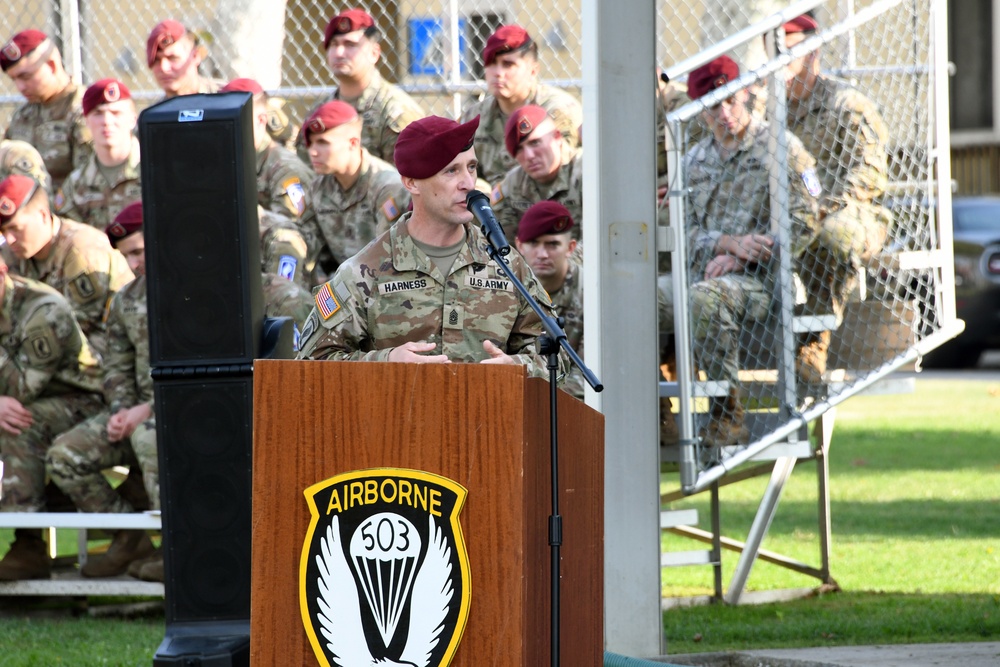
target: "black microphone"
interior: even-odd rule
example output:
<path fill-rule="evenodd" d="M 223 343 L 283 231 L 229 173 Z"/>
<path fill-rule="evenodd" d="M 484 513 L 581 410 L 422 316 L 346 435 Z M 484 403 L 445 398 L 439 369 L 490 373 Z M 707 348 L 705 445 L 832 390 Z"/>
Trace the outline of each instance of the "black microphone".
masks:
<path fill-rule="evenodd" d="M 471 190 L 467 196 L 467 208 L 481 225 L 482 231 L 488 242 L 495 250 L 498 255 L 505 256 L 510 253 L 510 247 L 502 228 L 497 220 L 493 211 L 490 206 L 490 200 L 487 195 L 477 190 Z"/>

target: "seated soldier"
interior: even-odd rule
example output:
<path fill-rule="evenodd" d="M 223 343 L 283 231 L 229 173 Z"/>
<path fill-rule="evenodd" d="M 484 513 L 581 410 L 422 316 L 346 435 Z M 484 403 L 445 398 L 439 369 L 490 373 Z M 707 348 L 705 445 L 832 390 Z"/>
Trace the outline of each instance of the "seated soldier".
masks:
<path fill-rule="evenodd" d="M 106 236 L 92 227 L 53 215 L 45 192 L 34 179 L 14 174 L 0 182 L 0 197 L 6 198 L 6 205 L 0 212 L 0 230 L 16 262 L 11 268 L 11 273 L 41 281 L 61 292 L 69 301 L 88 340 L 99 354 L 104 352 L 104 312 L 110 297 L 134 277 L 122 255 L 111 247 Z"/>
<path fill-rule="evenodd" d="M 136 463 L 141 467 L 144 485 L 153 510 L 160 507 L 159 481 L 152 380 L 150 373 L 142 204 L 134 201 L 117 215 L 106 231 L 111 244 L 124 255 L 136 278 L 113 296 L 108 312 L 107 349 L 104 355 L 103 381 L 105 409 L 57 437 L 48 452 L 45 465 L 54 482 L 70 497 L 80 512 L 125 513 L 137 510 L 116 493 L 102 473 L 105 468 Z M 125 573 L 133 562 L 142 560 L 135 573 L 144 579 L 162 581 L 162 555 L 155 555 L 152 543 L 144 530 L 123 530 L 116 531 L 107 553 L 89 558 L 80 570 L 83 577 L 109 577 Z"/>
<path fill-rule="evenodd" d="M 254 79 L 240 78 L 227 83 L 219 92 L 247 92 L 252 94 L 253 118 L 253 138 L 256 155 L 257 200 L 259 206 L 268 211 L 293 220 L 295 225 L 268 225 L 269 242 L 279 246 L 264 253 L 276 260 L 264 265 L 264 270 L 281 275 L 287 279 L 305 286 L 309 285 L 308 276 L 312 270 L 309 265 L 306 238 L 300 228 L 312 227 L 311 193 L 308 184 L 313 176 L 292 151 L 272 141 L 268 131 L 268 95 Z M 261 219 L 261 230 L 264 235 L 265 221 Z"/>
<path fill-rule="evenodd" d="M 207 51 L 197 34 L 190 31 L 177 21 L 172 19 L 167 19 L 157 24 L 150 33 L 146 45 L 147 63 L 158 85 L 164 92 L 163 100 L 182 95 L 217 92 L 221 86 L 222 82 L 202 76 L 199 71 L 199 67 L 205 58 Z"/>
<path fill-rule="evenodd" d="M 129 204 L 141 198 L 139 142 L 134 133 L 137 122 L 137 112 L 129 90 L 123 83 L 115 79 L 103 79 L 88 87 L 83 97 L 83 109 L 87 125 L 94 139 L 93 152 L 85 164 L 71 173 L 55 196 L 54 205 L 58 215 L 85 223 L 102 231 Z"/>
<path fill-rule="evenodd" d="M 5 332 L 0 338 L 0 460 L 4 464 L 0 492 L 0 512 L 38 512 L 45 510 L 45 453 L 55 437 L 101 410 L 99 365 L 97 356 L 88 344 L 70 306 L 62 295 L 42 283 L 9 274 L 7 266 L 0 261 L 0 328 Z M 0 563 L 0 581 L 50 577 L 52 563 L 39 529 L 15 529 L 15 542 Z M 14 205 L 6 195 L 0 195 L 0 214 Z"/>
<path fill-rule="evenodd" d="M 572 258 L 578 242 L 570 236 L 574 222 L 568 210 L 558 202 L 542 201 L 530 207 L 525 213 L 518 228 L 516 246 L 551 299 L 557 315 L 564 320 L 563 326 L 569 344 L 582 358 L 584 350 L 582 266 Z M 584 396 L 584 380 L 581 370 L 574 364 L 562 386 L 565 391 L 582 400 Z"/>
<path fill-rule="evenodd" d="M 363 122 L 352 106 L 340 101 L 332 101 L 322 105 L 306 120 L 303 131 L 313 169 L 317 175 L 312 184 L 316 199 L 315 210 L 321 241 L 337 265 L 354 255 L 398 219 L 410 206 L 410 197 L 393 165 L 374 156 L 362 145 Z M 325 267 L 332 271 L 336 266 Z"/>
<path fill-rule="evenodd" d="M 581 239 L 582 211 L 583 153 L 568 144 L 545 110 L 539 106 L 529 105 L 516 110 L 508 120 L 505 133 L 506 149 L 518 164 L 493 188 L 491 200 L 497 218 L 510 242 L 514 242 L 521 217 L 530 206 L 542 200 L 556 201 L 566 206 L 574 220 L 573 237 L 579 243 Z M 579 257 L 582 250 L 578 245 L 576 251 Z"/>
<path fill-rule="evenodd" d="M 364 121 L 362 144 L 373 156 L 389 163 L 394 163 L 394 149 L 400 132 L 409 124 L 426 115 L 418 103 L 399 87 L 384 80 L 377 67 L 381 54 L 381 35 L 371 15 L 360 9 L 355 8 L 341 12 L 330 19 L 325 29 L 323 45 L 327 63 L 338 85 L 328 101 L 340 100 L 352 106 Z M 301 160 L 309 162 L 305 147 L 305 132 L 300 132 L 297 142 Z"/>
<path fill-rule="evenodd" d="M 480 123 L 475 140 L 480 177 L 492 186 L 499 182 L 516 163 L 505 149 L 505 129 L 508 119 L 513 112 L 526 105 L 536 105 L 545 109 L 569 146 L 574 149 L 580 142 L 580 129 L 583 119 L 582 108 L 578 100 L 569 93 L 539 81 L 538 45 L 522 27 L 517 25 L 500 26 L 488 39 L 482 54 L 487 91 L 483 98 L 468 106 L 462 113 L 461 122 L 465 122 L 479 115 Z"/>
<path fill-rule="evenodd" d="M 73 169 L 84 164 L 91 150 L 91 135 L 84 122 L 81 105 L 84 89 L 73 81 L 64 68 L 59 50 L 45 33 L 33 29 L 19 32 L 0 49 L 0 67 L 12 80 L 27 102 L 15 110 L 4 135 L 5 139 L 25 141 L 35 147 L 43 158 L 54 189 L 58 188 Z"/>
<path fill-rule="evenodd" d="M 771 233 L 771 192 L 768 166 L 772 158 L 768 148 L 769 128 L 751 113 L 745 88 L 701 114 L 710 133 L 684 156 L 683 165 L 689 201 L 685 209 L 689 241 L 691 322 L 695 359 L 710 380 L 728 382 L 728 395 L 711 399 L 709 422 L 698 434 L 708 446 L 745 443 L 747 436 L 738 372 L 740 330 L 746 321 L 764 318 L 770 312 L 774 274 L 777 268 L 775 239 Z M 788 151 L 789 215 L 792 225 L 791 248 L 781 249 L 797 258 L 814 239 L 817 226 L 817 198 L 820 190 L 812 159 L 799 140 L 786 131 L 783 138 Z M 722 56 L 690 72 L 687 93 L 695 100 L 739 77 L 739 67 L 727 56 Z M 668 300 L 661 310 L 661 329 L 673 331 L 672 292 L 666 283 L 660 293 Z"/>

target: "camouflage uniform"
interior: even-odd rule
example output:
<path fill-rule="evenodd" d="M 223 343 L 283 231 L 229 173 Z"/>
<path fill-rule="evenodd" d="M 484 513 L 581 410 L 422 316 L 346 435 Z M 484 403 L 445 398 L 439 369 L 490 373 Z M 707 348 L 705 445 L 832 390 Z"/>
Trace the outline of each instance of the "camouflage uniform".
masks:
<path fill-rule="evenodd" d="M 153 509 L 158 509 L 160 504 L 155 415 L 140 424 L 129 438 L 109 443 L 107 428 L 109 418 L 120 411 L 145 403 L 153 407 L 153 384 L 150 371 L 148 320 L 145 276 L 140 276 L 115 294 L 111 301 L 107 320 L 108 348 L 104 356 L 104 394 L 106 409 L 56 438 L 46 457 L 46 464 L 53 481 L 69 496 L 81 512 L 131 512 L 135 509 L 110 486 L 101 471 L 114 466 L 138 463 L 143 473 L 143 481 Z"/>
<path fill-rule="evenodd" d="M 256 164 L 258 204 L 267 210 L 298 218 L 304 215 L 308 209 L 309 201 L 307 186 L 314 176 L 310 169 L 300 161 L 294 153 L 266 137 L 256 151 Z"/>
<path fill-rule="evenodd" d="M 394 150 L 399 133 L 412 122 L 426 116 L 419 104 L 399 87 L 384 80 L 378 72 L 374 70 L 372 79 L 359 98 L 354 100 L 342 100 L 354 107 L 363 120 L 362 135 L 362 144 L 373 156 L 394 165 Z M 309 162 L 307 150 L 304 144 L 304 134 L 300 131 L 297 143 L 300 158 L 305 162 Z M 341 99 L 338 87 L 329 98 L 321 103 Z M 308 118 L 321 105 L 317 105 L 304 117 Z"/>
<path fill-rule="evenodd" d="M 568 209 L 575 223 L 570 232 L 574 240 L 581 241 L 582 218 L 583 150 L 566 150 L 564 157 L 564 163 L 559 169 L 556 179 L 548 184 L 541 184 L 533 179 L 518 165 L 508 172 L 502 182 L 493 187 L 491 201 L 497 220 L 501 225 L 510 243 L 514 243 L 520 219 L 531 205 L 544 200 L 552 200 L 560 203 Z M 578 255 L 582 248 L 578 243 Z"/>
<path fill-rule="evenodd" d="M 280 275 L 308 290 L 311 286 L 312 258 L 314 254 L 309 249 L 315 248 L 318 242 L 308 243 L 302 229 L 294 219 L 284 214 L 267 211 L 258 205 L 259 225 L 261 244 L 261 270 L 266 273 Z M 314 229 L 315 223 L 307 225 L 307 229 Z M 310 237 L 314 237 L 318 234 L 313 231 Z"/>
<path fill-rule="evenodd" d="M 41 155 L 52 181 L 52 187 L 57 189 L 72 170 L 83 165 L 93 149 L 91 135 L 84 121 L 82 110 L 82 100 L 85 88 L 71 82 L 49 103 L 27 103 L 16 109 L 3 138 L 24 141 L 35 147 Z"/>
<path fill-rule="evenodd" d="M 225 86 L 226 82 L 221 80 L 199 75 L 198 82 L 197 94 L 211 94 L 219 92 L 220 89 Z M 153 103 L 155 104 L 164 101 L 173 97 L 165 94 Z"/>
<path fill-rule="evenodd" d="M 888 181 L 888 154 L 889 130 L 873 102 L 845 82 L 820 76 L 808 99 L 800 103 L 789 100 L 788 129 L 799 137 L 818 163 L 818 172 L 823 188 L 820 210 L 822 222 L 818 239 L 802 259 L 812 267 L 806 271 L 809 297 L 832 309 L 841 321 L 847 294 L 851 291 L 858 270 L 869 257 L 881 249 L 891 220 L 890 213 L 876 200 L 884 194 Z"/>
<path fill-rule="evenodd" d="M 138 139 L 133 138 L 131 151 L 126 163 L 110 168 L 99 165 L 96 154 L 91 154 L 85 165 L 74 170 L 67 178 L 54 197 L 55 212 L 64 217 L 82 222 L 103 231 L 128 204 L 141 199 L 140 170 L 140 151 Z M 113 182 L 109 182 L 107 174 L 113 174 Z"/>
<path fill-rule="evenodd" d="M 436 354 L 445 354 L 454 362 L 476 363 L 488 357 L 482 344 L 489 339 L 539 377 L 547 377 L 546 359 L 534 351 L 534 341 L 541 332 L 540 321 L 484 250 L 485 241 L 475 225 L 466 225 L 466 244 L 461 248 L 447 278 L 415 243 L 408 231 L 409 213 L 339 268 L 331 281 L 322 285 L 315 293 L 316 305 L 303 328 L 299 358 L 343 360 L 386 361 L 392 349 L 412 340 L 436 343 Z M 507 257 L 514 272 L 524 282 L 529 292 L 551 313 L 552 304 L 522 257 L 514 251 Z M 565 359 L 560 370 L 565 373 Z"/>
<path fill-rule="evenodd" d="M 19 259 L 11 268 L 12 272 L 44 283 L 61 292 L 73 308 L 79 323 L 90 343 L 99 354 L 105 350 L 105 336 L 104 315 L 110 297 L 134 278 L 122 254 L 111 248 L 106 235 L 87 225 L 53 216 L 56 233 L 49 247 L 48 256 L 44 259 Z"/>
<path fill-rule="evenodd" d="M 264 272 L 262 276 L 262 284 L 265 309 L 265 317 L 271 318 L 288 317 L 293 321 L 294 329 L 294 349 L 298 351 L 300 333 L 312 309 L 314 303 L 311 293 L 299 285 L 275 274 Z"/>
<path fill-rule="evenodd" d="M 721 156 L 714 137 L 703 138 L 684 158 L 684 170 L 690 195 L 686 207 L 686 227 L 689 231 L 690 287 L 692 334 L 699 363 L 710 379 L 737 382 L 739 334 L 742 324 L 749 320 L 765 318 L 769 312 L 773 289 L 771 267 L 763 264 L 750 264 L 744 270 L 709 279 L 704 278 L 707 265 L 717 254 L 716 245 L 722 235 L 771 234 L 768 135 L 768 124 L 756 120 L 751 123 L 739 148 L 727 157 Z M 798 257 L 815 238 L 817 226 L 817 199 L 819 188 L 814 159 L 806 152 L 798 139 L 786 131 L 789 185 L 789 211 L 793 257 Z M 660 315 L 662 328 L 673 330 L 672 291 L 661 291 Z"/>
<path fill-rule="evenodd" d="M 383 232 L 405 212 L 410 204 L 410 197 L 393 165 L 373 156 L 363 148 L 359 179 L 345 192 L 334 175 L 322 175 L 315 178 L 312 187 L 315 197 L 315 214 L 322 241 L 339 265 L 355 254 L 377 236 Z"/>
<path fill-rule="evenodd" d="M 565 320 L 563 327 L 567 335 L 567 342 L 582 358 L 584 353 L 583 318 L 583 293 L 582 268 L 577 262 L 571 261 L 569 265 L 569 270 L 560 289 L 549 294 L 557 315 Z M 563 385 L 563 389 L 575 397 L 583 399 L 584 395 L 584 380 L 581 370 L 573 364 Z"/>
<path fill-rule="evenodd" d="M 100 371 L 97 358 L 84 337 L 69 305 L 62 296 L 46 285 L 20 277 L 8 276 L 3 279 L 5 287 L 0 315 L 0 396 L 15 398 L 32 413 L 35 422 L 18 436 L 0 430 L 0 455 L 4 464 L 2 496 L 3 511 L 40 511 L 44 509 L 45 454 L 55 436 L 98 412 L 102 406 L 100 395 Z"/>
<path fill-rule="evenodd" d="M 47 192 L 52 193 L 52 186 L 51 179 L 40 154 L 31 144 L 23 141 L 0 139 L 0 181 L 13 174 L 19 174 L 34 178 Z"/>
<path fill-rule="evenodd" d="M 501 181 L 510 170 L 517 166 L 516 160 L 508 153 L 505 145 L 504 130 L 509 116 L 503 113 L 495 97 L 489 94 L 464 109 L 459 122 L 464 123 L 479 115 L 480 121 L 474 140 L 479 175 L 492 186 Z M 579 131 L 583 121 L 582 107 L 576 98 L 563 90 L 544 84 L 539 83 L 524 105 L 538 105 L 546 110 L 570 147 L 576 148 L 580 143 Z"/>

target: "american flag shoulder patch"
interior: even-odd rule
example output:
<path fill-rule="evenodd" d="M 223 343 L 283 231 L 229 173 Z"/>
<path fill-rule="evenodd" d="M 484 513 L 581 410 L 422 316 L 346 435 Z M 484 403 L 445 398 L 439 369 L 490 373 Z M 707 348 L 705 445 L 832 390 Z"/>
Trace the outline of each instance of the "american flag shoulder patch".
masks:
<path fill-rule="evenodd" d="M 324 283 L 317 292 L 315 296 L 316 307 L 324 320 L 327 320 L 340 310 L 341 305 L 332 291 L 329 283 Z"/>
<path fill-rule="evenodd" d="M 399 210 L 393 198 L 391 197 L 383 203 L 381 208 L 383 213 L 387 220 L 391 222 L 397 219 L 400 214 Z"/>

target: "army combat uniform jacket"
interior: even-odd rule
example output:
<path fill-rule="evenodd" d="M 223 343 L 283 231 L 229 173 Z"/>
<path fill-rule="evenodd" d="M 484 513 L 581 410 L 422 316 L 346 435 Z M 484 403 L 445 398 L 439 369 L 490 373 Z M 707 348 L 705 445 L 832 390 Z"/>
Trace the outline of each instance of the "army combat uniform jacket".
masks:
<path fill-rule="evenodd" d="M 392 349 L 409 341 L 433 342 L 437 347 L 433 354 L 446 354 L 451 361 L 476 363 L 488 357 L 482 346 L 488 339 L 528 368 L 530 374 L 547 378 L 546 359 L 535 352 L 534 343 L 541 330 L 540 321 L 487 254 L 482 234 L 472 225 L 466 225 L 466 242 L 446 277 L 414 242 L 407 226 L 408 214 L 341 267 L 330 281 L 319 288 L 314 296 L 316 304 L 302 332 L 300 358 L 343 360 L 386 361 Z M 522 258 L 514 251 L 507 257 L 514 272 L 541 305 L 553 314 L 550 300 Z"/>
<path fill-rule="evenodd" d="M 570 232 L 573 238 L 580 242 L 582 231 L 583 150 L 568 151 L 555 180 L 547 184 L 540 183 L 532 178 L 518 165 L 508 172 L 503 181 L 493 187 L 491 201 L 497 220 L 501 225 L 510 243 L 514 243 L 519 223 L 525 212 L 534 204 L 544 200 L 556 201 L 566 207 L 575 223 Z M 582 253 L 582 247 L 578 247 L 578 251 Z"/>
<path fill-rule="evenodd" d="M 0 139 L 0 181 L 13 174 L 17 174 L 32 177 L 51 195 L 52 191 L 51 179 L 40 154 L 33 146 L 24 141 Z"/>
<path fill-rule="evenodd" d="M 126 206 L 142 198 L 140 179 L 140 149 L 138 139 L 133 138 L 131 151 L 126 162 L 116 167 L 102 169 L 95 154 L 91 154 L 84 166 L 76 169 L 69 175 L 55 196 L 54 201 L 56 211 L 59 215 L 88 224 L 102 232 Z M 108 180 L 107 173 L 113 174 L 113 182 Z"/>
<path fill-rule="evenodd" d="M 49 103 L 27 103 L 16 109 L 3 138 L 25 141 L 38 150 L 52 179 L 52 186 L 57 189 L 74 168 L 82 166 L 92 151 L 92 140 L 90 132 L 85 123 L 82 111 L 82 100 L 85 89 L 71 82 Z"/>

